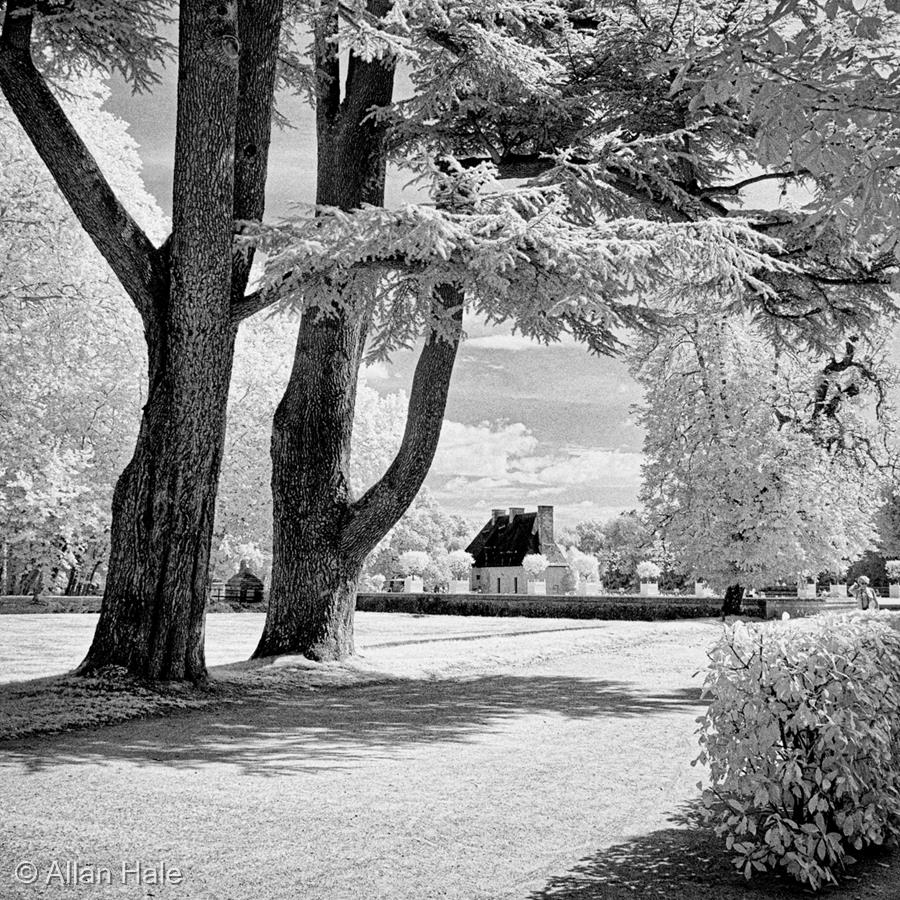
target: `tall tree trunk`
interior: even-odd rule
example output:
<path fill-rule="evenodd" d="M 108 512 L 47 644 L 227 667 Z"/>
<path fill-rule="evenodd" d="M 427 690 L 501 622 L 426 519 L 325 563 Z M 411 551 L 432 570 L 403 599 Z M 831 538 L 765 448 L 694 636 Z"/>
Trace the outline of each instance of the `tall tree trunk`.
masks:
<path fill-rule="evenodd" d="M 357 380 L 368 328 L 368 298 L 344 298 L 341 311 L 309 309 L 302 319 L 290 381 L 274 417 L 272 438 L 273 562 L 267 621 L 255 656 L 300 652 L 314 659 L 340 659 L 353 651 L 352 619 L 359 573 L 365 553 L 347 552 L 345 534 L 352 515 L 348 469 Z M 350 210 L 364 203 L 383 204 L 386 155 L 383 130 L 368 116 L 373 107 L 389 104 L 393 92 L 394 66 L 392 59 L 363 61 L 352 53 L 348 60 L 344 96 L 341 100 L 341 72 L 336 41 L 338 20 L 336 4 L 330 16 L 323 16 L 314 29 L 318 158 L 316 203 Z M 386 0 L 369 0 L 368 13 L 382 17 L 392 5 Z"/>
<path fill-rule="evenodd" d="M 150 679 L 198 681 L 206 677 L 203 640 L 209 561 L 218 477 L 224 444 L 227 399 L 237 327 L 231 316 L 235 130 L 238 78 L 237 6 L 230 4 L 213 5 L 199 0 L 185 0 L 180 4 L 178 101 L 173 194 L 173 229 L 168 252 L 170 279 L 166 295 L 154 297 L 153 315 L 144 323 L 148 341 L 149 389 L 135 452 L 114 491 L 109 570 L 100 618 L 90 650 L 80 669 L 83 674 L 113 664 Z"/>
<path fill-rule="evenodd" d="M 357 501 L 351 498 L 348 471 L 357 378 L 365 331 L 365 316 L 309 318 L 301 327 L 293 371 L 273 424 L 273 568 L 267 619 L 255 657 L 295 652 L 317 660 L 341 659 L 353 652 L 353 616 L 358 578 L 365 557 L 407 509 L 424 481 L 436 451 L 455 357 L 462 329 L 462 293 L 452 286 L 438 288 L 433 303 L 434 320 L 450 318 L 453 326 L 449 335 L 432 331 L 421 351 L 411 389 L 406 427 L 400 450 L 384 476 Z"/>
<path fill-rule="evenodd" d="M 353 652 L 353 618 L 358 578 L 365 557 L 408 508 L 425 479 L 437 448 L 455 356 L 462 331 L 463 293 L 454 285 L 443 285 L 434 290 L 429 327 L 412 384 L 406 428 L 399 452 L 384 476 L 358 500 L 351 498 L 348 470 L 357 380 L 369 323 L 368 297 L 345 297 L 328 309 L 307 311 L 302 319 L 291 377 L 274 419 L 272 440 L 273 540 L 272 578 L 266 623 L 255 657 L 294 652 L 319 660 L 340 659 Z M 383 132 L 370 115 L 372 108 L 390 103 L 394 73 L 392 60 L 364 61 L 350 54 L 343 101 L 336 41 L 337 11 L 331 17 L 320 21 L 315 32 L 318 160 L 317 203 L 349 210 L 365 204 L 383 205 L 386 152 Z M 385 15 L 391 4 L 385 0 L 369 0 L 368 12 L 376 17 Z"/>
<path fill-rule="evenodd" d="M 272 437 L 273 543 L 273 564 L 266 626 L 256 656 L 287 652 L 302 652 L 314 659 L 336 659 L 352 652 L 352 609 L 360 560 L 343 558 L 341 544 L 350 498 L 348 471 L 352 425 L 361 347 L 366 332 L 362 316 L 346 315 L 316 318 L 312 313 L 302 321 L 291 378 L 274 416 Z"/>
<path fill-rule="evenodd" d="M 224 443 L 227 397 L 236 328 L 229 324 L 212 328 L 200 347 L 172 347 L 173 340 L 166 341 L 164 351 L 151 355 L 150 382 L 154 386 L 144 411 L 135 453 L 116 485 L 113 499 L 110 560 L 100 617 L 90 650 L 80 669 L 83 674 L 114 664 L 146 678 L 201 680 L 206 676 L 203 640 L 209 557 L 217 484 Z"/>
<path fill-rule="evenodd" d="M 7 595 L 11 593 L 10 562 L 9 544 L 4 540 L 0 545 L 0 595 Z"/>
<path fill-rule="evenodd" d="M 35 6 L 25 0 L 7 0 L 0 41 L 0 87 L 70 206 L 141 313 L 148 347 L 149 391 L 135 451 L 114 492 L 109 569 L 99 623 L 81 673 L 115 664 L 148 679 L 204 679 L 203 633 L 209 559 L 217 483 L 223 448 L 227 397 L 238 321 L 253 311 L 242 302 L 253 254 L 234 251 L 235 220 L 262 218 L 277 55 L 283 0 L 236 0 L 220 3 L 184 0 L 179 5 L 179 61 L 172 236 L 157 250 L 120 202 L 34 64 L 30 53 Z"/>
<path fill-rule="evenodd" d="M 77 587 L 79 576 L 79 564 L 77 563 L 69 568 L 66 582 L 66 586 L 63 592 L 63 596 L 71 596 L 77 593 Z"/>

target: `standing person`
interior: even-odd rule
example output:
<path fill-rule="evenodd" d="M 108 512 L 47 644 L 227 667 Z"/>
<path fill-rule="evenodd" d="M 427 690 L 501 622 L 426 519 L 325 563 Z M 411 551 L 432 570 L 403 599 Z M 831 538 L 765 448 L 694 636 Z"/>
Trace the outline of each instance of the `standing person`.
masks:
<path fill-rule="evenodd" d="M 855 584 L 849 589 L 849 593 L 857 599 L 862 610 L 866 610 L 870 608 L 879 609 L 878 597 L 874 590 L 870 585 L 870 580 L 867 576 L 863 575 L 857 579 Z"/>

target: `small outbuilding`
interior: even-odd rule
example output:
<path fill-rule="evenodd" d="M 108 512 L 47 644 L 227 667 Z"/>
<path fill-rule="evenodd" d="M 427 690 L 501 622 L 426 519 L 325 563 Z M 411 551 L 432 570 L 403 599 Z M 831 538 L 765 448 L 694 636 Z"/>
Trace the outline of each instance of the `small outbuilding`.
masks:
<path fill-rule="evenodd" d="M 264 586 L 262 581 L 251 571 L 247 560 L 241 560 L 239 571 L 227 580 L 225 587 L 224 599 L 243 603 L 262 603 L 264 598 Z"/>
<path fill-rule="evenodd" d="M 539 554 L 547 558 L 550 564 L 541 579 L 546 582 L 546 594 L 564 594 L 567 563 L 564 555 L 554 538 L 554 506 L 538 506 L 537 511 L 526 513 L 524 508 L 494 509 L 490 519 L 466 549 L 474 558 L 470 580 L 471 590 L 484 593 L 527 594 L 527 577 L 521 562 L 526 555 Z"/>

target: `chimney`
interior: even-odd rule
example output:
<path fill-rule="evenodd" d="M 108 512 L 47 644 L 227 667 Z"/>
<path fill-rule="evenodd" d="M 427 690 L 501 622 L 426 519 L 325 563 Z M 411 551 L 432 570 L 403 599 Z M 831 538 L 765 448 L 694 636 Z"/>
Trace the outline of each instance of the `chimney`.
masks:
<path fill-rule="evenodd" d="M 499 517 L 505 515 L 505 509 L 502 508 L 498 509 L 491 509 L 491 522 L 495 523 Z"/>
<path fill-rule="evenodd" d="M 524 508 L 510 507 L 509 510 L 509 519 L 511 524 L 517 515 L 524 515 Z"/>
<path fill-rule="evenodd" d="M 539 505 L 537 508 L 536 524 L 540 548 L 540 552 L 543 553 L 546 547 L 554 542 L 553 506 L 543 506 Z"/>

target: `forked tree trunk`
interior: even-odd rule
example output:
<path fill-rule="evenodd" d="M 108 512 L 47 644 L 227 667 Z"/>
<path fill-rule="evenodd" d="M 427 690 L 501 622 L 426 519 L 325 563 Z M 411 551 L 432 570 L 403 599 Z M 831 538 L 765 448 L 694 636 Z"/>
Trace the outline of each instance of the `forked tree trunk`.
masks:
<path fill-rule="evenodd" d="M 425 479 L 436 451 L 462 323 L 462 294 L 455 288 L 445 285 L 436 291 L 433 307 L 435 318 L 451 315 L 451 334 L 431 333 L 421 352 L 411 389 L 406 428 L 400 450 L 384 476 L 358 500 L 351 498 L 348 475 L 353 412 L 365 324 L 363 316 L 310 318 L 301 325 L 294 367 L 286 392 L 275 415 L 272 440 L 273 534 L 273 569 L 266 624 L 254 657 L 291 653 L 319 660 L 340 660 L 353 652 L 353 618 L 358 578 L 366 556 L 408 508 Z"/>
<path fill-rule="evenodd" d="M 342 552 L 343 531 L 349 516 L 350 488 L 348 474 L 351 434 L 361 347 L 366 329 L 361 317 L 349 315 L 316 318 L 310 312 L 301 324 L 292 375 L 274 416 L 272 437 L 273 561 L 267 621 L 255 656 L 266 656 L 281 653 L 302 653 L 314 659 L 340 659 L 353 651 L 352 610 L 361 559 L 346 559 Z"/>
<path fill-rule="evenodd" d="M 354 516 L 348 472 L 357 380 L 368 328 L 367 298 L 342 298 L 348 308 L 319 315 L 312 309 L 303 314 L 290 381 L 274 417 L 272 438 L 273 564 L 266 626 L 254 657 L 297 652 L 314 659 L 340 659 L 353 652 L 352 623 L 358 577 L 367 549 L 348 548 L 347 533 Z M 336 5 L 330 18 L 322 18 L 315 31 L 316 110 L 318 151 L 317 203 L 349 210 L 365 204 L 383 204 L 386 157 L 384 133 L 369 112 L 391 101 L 395 66 L 391 59 L 365 61 L 352 54 L 348 58 L 343 100 L 337 42 L 338 14 Z M 392 5 L 388 0 L 368 0 L 369 15 L 384 16 Z"/>

